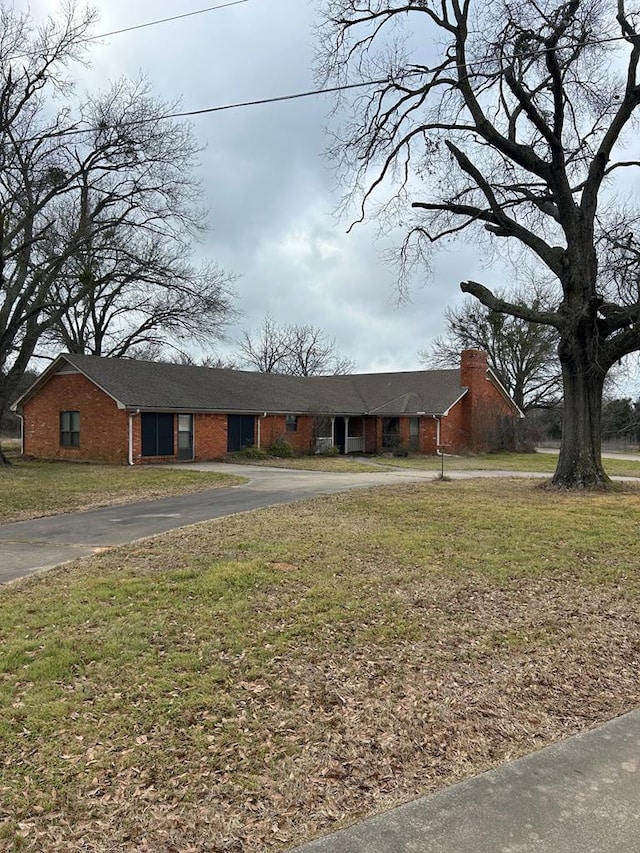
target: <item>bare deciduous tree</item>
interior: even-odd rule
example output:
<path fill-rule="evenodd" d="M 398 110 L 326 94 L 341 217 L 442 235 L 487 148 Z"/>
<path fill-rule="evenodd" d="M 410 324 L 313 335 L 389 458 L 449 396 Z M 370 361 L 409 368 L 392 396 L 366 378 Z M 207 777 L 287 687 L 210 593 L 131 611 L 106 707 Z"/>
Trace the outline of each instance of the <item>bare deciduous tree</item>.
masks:
<path fill-rule="evenodd" d="M 556 297 L 548 308 L 517 304 L 477 281 L 463 281 L 460 287 L 492 311 L 555 329 L 564 396 L 562 445 L 553 483 L 562 488 L 607 487 L 608 481 L 600 460 L 602 393 L 607 372 L 619 359 L 640 348 L 640 292 L 637 279 L 618 287 L 600 270 L 601 239 L 610 228 L 616 177 L 630 177 L 639 167 L 638 152 L 624 150 L 640 102 L 638 10 L 626 10 L 624 0 L 544 0 L 498 0 L 490 4 L 473 0 L 329 0 L 325 4 L 322 48 L 324 73 L 338 83 L 371 80 L 371 87 L 358 90 L 351 117 L 333 150 L 360 199 L 360 216 L 374 204 L 406 226 L 403 260 L 425 259 L 432 246 L 460 237 L 470 244 L 519 245 L 553 276 Z M 631 217 L 628 231 L 636 241 L 635 220 Z"/>
<path fill-rule="evenodd" d="M 461 349 L 478 348 L 487 352 L 489 364 L 514 401 L 521 410 L 557 404 L 561 391 L 561 379 L 557 358 L 557 333 L 553 327 L 534 323 L 489 310 L 475 300 L 467 299 L 461 306 L 447 309 L 445 313 L 446 333 L 434 341 L 430 349 L 419 353 L 420 361 L 428 367 L 449 367 L 457 363 Z M 539 308 L 544 300 L 534 298 L 529 304 Z M 520 299 L 517 295 L 512 298 L 515 302 L 525 304 L 525 294 Z"/>
<path fill-rule="evenodd" d="M 37 28 L 29 18 L 0 3 L 0 417 L 15 396 L 21 378 L 37 347 L 53 329 L 77 348 L 98 351 L 114 330 L 112 311 L 125 299 L 120 284 L 133 286 L 125 305 L 145 321 L 162 309 L 162 300 L 149 295 L 151 284 L 160 285 L 160 268 L 180 273 L 179 258 L 187 257 L 189 244 L 204 225 L 193 168 L 198 151 L 188 124 L 156 118 L 170 107 L 152 98 L 146 81 L 115 83 L 104 93 L 83 102 L 76 99 L 65 69 L 80 57 L 93 20 L 91 13 L 79 13 L 72 3 L 64 6 L 60 16 Z M 175 283 L 194 308 L 197 283 L 186 262 L 182 262 L 182 278 Z M 229 309 L 228 296 L 214 284 L 205 297 L 215 315 L 216 297 L 222 314 Z M 182 318 L 172 329 L 191 332 L 192 327 Z M 136 274 L 143 280 L 133 285 Z"/>
<path fill-rule="evenodd" d="M 170 349 L 179 354 L 183 345 L 197 343 L 206 346 L 223 337 L 226 326 L 235 315 L 230 276 L 213 264 L 203 264 L 199 269 L 183 259 L 178 247 L 167 247 L 163 241 L 128 233 L 123 245 L 117 245 L 112 235 L 107 246 L 92 252 L 92 260 L 72 258 L 59 285 L 63 299 L 70 307 L 55 318 L 43 337 L 44 343 L 76 352 L 109 357 L 136 356 L 152 348 L 159 354 Z M 92 288 L 78 301 L 73 300 L 75 291 L 83 286 L 89 276 Z"/>
<path fill-rule="evenodd" d="M 312 325 L 278 324 L 268 315 L 259 330 L 253 333 L 245 331 L 238 343 L 241 361 L 246 365 L 261 372 L 272 372 L 298 376 L 327 375 L 340 375 L 352 372 L 354 368 L 353 361 L 337 354 L 335 341 L 322 330 Z"/>

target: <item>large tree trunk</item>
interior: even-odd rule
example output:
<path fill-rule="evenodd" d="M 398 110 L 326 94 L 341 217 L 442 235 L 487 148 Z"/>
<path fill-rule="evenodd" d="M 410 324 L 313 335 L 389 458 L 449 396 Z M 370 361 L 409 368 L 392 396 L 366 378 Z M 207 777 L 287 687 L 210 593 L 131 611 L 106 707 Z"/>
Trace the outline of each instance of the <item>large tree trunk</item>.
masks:
<path fill-rule="evenodd" d="M 587 336 L 579 341 L 577 333 L 574 339 L 561 341 L 559 351 L 562 373 L 564 398 L 562 440 L 558 463 L 552 482 L 555 487 L 569 489 L 605 489 L 610 485 L 610 481 L 602 466 L 601 453 L 601 425 L 602 395 L 606 371 L 596 353 L 595 342 Z"/>

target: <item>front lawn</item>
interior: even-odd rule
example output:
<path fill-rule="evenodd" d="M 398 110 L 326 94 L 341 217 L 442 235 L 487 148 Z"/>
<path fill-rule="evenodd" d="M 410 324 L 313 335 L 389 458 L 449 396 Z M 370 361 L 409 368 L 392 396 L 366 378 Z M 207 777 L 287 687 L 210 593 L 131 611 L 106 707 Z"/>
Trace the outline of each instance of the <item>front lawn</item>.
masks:
<path fill-rule="evenodd" d="M 135 501 L 149 500 L 172 495 L 231 486 L 243 482 L 243 478 L 222 474 L 183 469 L 155 467 L 98 465 L 14 460 L 11 466 L 0 466 L 0 522 L 21 520 L 53 514 Z"/>
<path fill-rule="evenodd" d="M 0 848 L 9 851 L 215 851 L 237 853 L 282 849 L 371 813 L 485 770 L 637 707 L 640 701 L 640 489 L 627 486 L 617 493 L 573 495 L 551 492 L 525 480 L 474 480 L 358 490 L 197 525 L 61 567 L 0 589 L 0 738 L 3 744 L 0 783 Z"/>
<path fill-rule="evenodd" d="M 504 452 L 469 456 L 445 456 L 444 463 L 445 470 L 460 471 L 487 470 L 525 472 L 537 472 L 553 474 L 557 464 L 557 455 L 548 453 L 512 453 Z M 432 456 L 418 456 L 404 457 L 382 456 L 374 458 L 377 463 L 393 467 L 412 468 L 440 472 L 442 461 L 440 457 Z M 603 459 L 604 468 L 610 476 L 621 476 L 640 477 L 640 457 L 636 460 L 608 458 Z"/>

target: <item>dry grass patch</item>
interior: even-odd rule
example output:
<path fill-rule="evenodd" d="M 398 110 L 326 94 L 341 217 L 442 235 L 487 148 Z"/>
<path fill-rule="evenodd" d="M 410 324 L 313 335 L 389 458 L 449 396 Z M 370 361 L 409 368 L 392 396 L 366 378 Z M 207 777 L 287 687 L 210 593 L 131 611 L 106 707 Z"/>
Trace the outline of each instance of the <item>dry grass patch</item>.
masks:
<path fill-rule="evenodd" d="M 3 740 L 1 842 L 6 850 L 69 851 L 261 851 L 283 848 L 357 818 L 492 767 L 634 708 L 640 700 L 640 542 L 637 532 L 640 492 L 575 496 L 545 492 L 526 481 L 432 483 L 346 493 L 203 524 L 104 554 L 4 588 L 0 597 L 0 736 Z"/>
<path fill-rule="evenodd" d="M 446 456 L 444 462 L 444 471 L 481 471 L 485 470 L 542 473 L 554 473 L 557 463 L 557 455 L 549 453 L 512 453 L 505 452 L 468 456 Z M 412 456 L 408 458 L 399 458 L 391 456 L 375 457 L 376 463 L 388 466 L 426 470 L 440 471 L 442 462 L 439 456 Z M 606 472 L 611 476 L 640 477 L 640 460 L 629 460 L 606 457 L 603 461 Z"/>
<path fill-rule="evenodd" d="M 249 457 L 244 458 L 239 454 L 231 457 L 229 461 L 237 464 L 256 465 L 261 467 L 278 468 L 336 473 L 371 473 L 375 468 L 370 464 L 361 462 L 347 456 L 307 456 L 287 458 L 271 457 L 264 459 L 253 459 Z"/>
<path fill-rule="evenodd" d="M 227 487 L 244 482 L 243 478 L 217 473 L 163 467 L 117 466 L 15 460 L 12 465 L 0 468 L 0 523 L 44 516 L 58 513 L 153 499 L 179 494 Z"/>

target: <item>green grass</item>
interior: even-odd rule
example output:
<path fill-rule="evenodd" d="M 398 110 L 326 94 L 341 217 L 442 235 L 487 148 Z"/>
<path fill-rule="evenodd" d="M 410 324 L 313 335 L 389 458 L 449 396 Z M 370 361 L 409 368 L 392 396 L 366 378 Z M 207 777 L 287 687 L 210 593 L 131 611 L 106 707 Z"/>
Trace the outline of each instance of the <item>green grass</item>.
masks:
<path fill-rule="evenodd" d="M 489 470 L 504 471 L 554 473 L 557 462 L 557 455 L 547 453 L 505 453 L 500 453 L 471 456 L 446 456 L 444 462 L 445 471 Z M 374 458 L 377 463 L 393 467 L 414 468 L 425 470 L 440 471 L 442 460 L 433 456 L 401 458 L 384 456 Z M 621 476 L 640 477 L 640 461 L 610 458 L 603 458 L 605 471 L 612 476 Z"/>
<path fill-rule="evenodd" d="M 132 501 L 152 499 L 177 494 L 231 486 L 243 482 L 242 478 L 217 473 L 157 467 L 132 467 L 15 460 L 11 466 L 0 467 L 0 522 L 4 522 Z"/>
<path fill-rule="evenodd" d="M 172 849 L 259 851 L 291 845 L 354 818 L 468 776 L 637 706 L 640 699 L 640 540 L 637 535 L 640 489 L 628 486 L 612 494 L 569 495 L 546 491 L 527 480 L 476 480 L 355 491 L 198 525 L 96 556 L 5 587 L 0 594 L 0 734 L 3 747 L 0 781 L 0 848 L 68 851 L 83 843 L 97 852 Z"/>
<path fill-rule="evenodd" d="M 397 467 L 439 472 L 442 462 L 440 457 L 432 456 L 424 456 L 396 457 L 386 455 L 373 457 L 365 461 L 356 460 L 348 457 L 329 457 L 315 456 L 292 458 L 272 458 L 261 460 L 234 458 L 233 462 L 264 467 L 285 468 L 330 472 L 363 473 L 369 472 L 377 466 Z M 456 471 L 489 470 L 540 473 L 554 473 L 558 456 L 547 453 L 503 453 L 468 456 L 446 456 L 444 463 L 445 470 Z M 603 459 L 605 470 L 612 476 L 640 477 L 640 456 L 637 461 L 611 458 Z"/>

